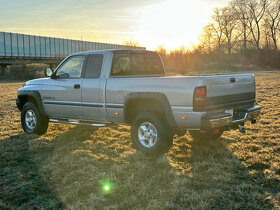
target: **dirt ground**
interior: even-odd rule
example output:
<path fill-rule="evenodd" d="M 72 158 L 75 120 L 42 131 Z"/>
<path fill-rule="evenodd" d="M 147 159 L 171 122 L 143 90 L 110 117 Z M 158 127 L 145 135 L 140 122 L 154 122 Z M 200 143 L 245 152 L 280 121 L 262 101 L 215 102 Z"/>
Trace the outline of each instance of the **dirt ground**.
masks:
<path fill-rule="evenodd" d="M 168 153 L 158 158 L 145 157 L 131 147 L 129 127 L 122 125 L 109 128 L 75 127 L 70 125 L 50 124 L 48 132 L 44 136 L 28 135 L 23 133 L 20 123 L 20 114 L 15 105 L 16 91 L 24 82 L 0 82 L 0 208 L 22 208 L 41 208 L 106 209 L 110 208 L 125 209 L 207 209 L 280 209 L 280 72 L 256 72 L 257 88 L 257 103 L 263 107 L 261 117 L 256 125 L 246 124 L 247 132 L 244 136 L 238 131 L 226 132 L 218 141 L 214 142 L 193 140 L 188 133 L 181 137 L 174 136 L 174 145 Z"/>

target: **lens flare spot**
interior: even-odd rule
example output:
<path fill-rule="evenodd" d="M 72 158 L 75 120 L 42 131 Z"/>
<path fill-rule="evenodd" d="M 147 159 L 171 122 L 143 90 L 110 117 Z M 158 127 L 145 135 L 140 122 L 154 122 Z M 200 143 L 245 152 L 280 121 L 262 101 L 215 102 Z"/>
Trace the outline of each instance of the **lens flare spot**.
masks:
<path fill-rule="evenodd" d="M 100 183 L 102 190 L 103 194 L 107 194 L 111 193 L 111 192 L 114 188 L 114 184 L 109 180 L 102 180 L 98 182 Z"/>
<path fill-rule="evenodd" d="M 104 189 L 105 191 L 109 191 L 110 190 L 110 186 L 106 185 L 105 184 Z"/>

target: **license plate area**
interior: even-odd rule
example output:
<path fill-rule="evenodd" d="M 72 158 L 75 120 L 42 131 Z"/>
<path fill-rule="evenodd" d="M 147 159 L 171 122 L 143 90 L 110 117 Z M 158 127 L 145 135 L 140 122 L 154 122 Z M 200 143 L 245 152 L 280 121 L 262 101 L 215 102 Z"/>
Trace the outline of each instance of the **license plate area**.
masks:
<path fill-rule="evenodd" d="M 225 110 L 225 113 L 227 113 L 231 115 L 233 121 L 238 120 L 244 119 L 246 114 L 246 112 L 234 109 L 228 109 L 230 110 Z"/>
<path fill-rule="evenodd" d="M 245 119 L 246 113 L 247 112 L 241 111 L 234 111 L 233 118 L 232 116 L 233 121 Z"/>

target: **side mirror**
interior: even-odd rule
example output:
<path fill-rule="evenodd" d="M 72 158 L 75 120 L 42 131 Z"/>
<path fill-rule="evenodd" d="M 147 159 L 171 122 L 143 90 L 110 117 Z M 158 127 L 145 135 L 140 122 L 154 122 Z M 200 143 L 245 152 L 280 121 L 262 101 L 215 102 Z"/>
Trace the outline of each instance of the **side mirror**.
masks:
<path fill-rule="evenodd" d="M 52 76 L 53 72 L 53 70 L 49 67 L 48 66 L 45 70 L 45 76 L 50 77 Z"/>

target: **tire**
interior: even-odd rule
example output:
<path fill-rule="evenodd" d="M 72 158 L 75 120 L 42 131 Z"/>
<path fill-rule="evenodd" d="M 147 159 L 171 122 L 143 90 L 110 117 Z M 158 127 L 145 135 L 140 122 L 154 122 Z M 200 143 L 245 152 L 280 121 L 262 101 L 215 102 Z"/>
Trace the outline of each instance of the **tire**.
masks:
<path fill-rule="evenodd" d="M 159 117 L 153 113 L 140 113 L 135 119 L 131 127 L 131 135 L 133 147 L 147 155 L 159 155 L 164 153 L 168 151 L 172 145 L 173 139 L 174 134 L 166 123 Z M 139 139 L 142 138 L 142 140 Z"/>
<path fill-rule="evenodd" d="M 206 141 L 209 140 L 211 141 L 219 139 L 223 133 L 223 130 L 219 129 L 212 129 L 214 130 L 207 131 L 191 130 L 189 130 L 190 135 L 195 139 L 204 140 Z M 220 132 L 217 132 L 218 131 Z"/>
<path fill-rule="evenodd" d="M 48 118 L 40 114 L 40 113 L 36 105 L 30 102 L 28 102 L 24 104 L 24 105 L 21 112 L 21 121 L 22 127 L 25 133 L 32 134 L 34 133 L 39 135 L 43 135 L 47 131 L 49 122 Z"/>

